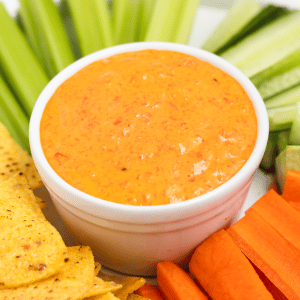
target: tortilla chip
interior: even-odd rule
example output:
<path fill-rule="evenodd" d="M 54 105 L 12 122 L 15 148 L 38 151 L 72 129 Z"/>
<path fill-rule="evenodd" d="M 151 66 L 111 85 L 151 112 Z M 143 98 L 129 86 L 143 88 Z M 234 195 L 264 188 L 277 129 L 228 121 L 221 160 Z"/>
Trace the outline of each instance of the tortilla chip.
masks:
<path fill-rule="evenodd" d="M 151 300 L 149 298 L 145 298 L 145 297 L 134 294 L 130 294 L 127 299 L 128 300 Z"/>
<path fill-rule="evenodd" d="M 101 269 L 101 264 L 96 261 L 95 262 L 95 267 L 94 272 L 95 276 L 97 276 Z"/>
<path fill-rule="evenodd" d="M 64 264 L 64 254 L 68 251 L 60 235 L 54 227 L 47 221 L 40 222 L 32 221 L 22 221 L 13 225 L 1 228 L 1 241 L 0 264 L 0 290 L 3 289 L 13 288 L 47 278 L 60 271 Z"/>
<path fill-rule="evenodd" d="M 0 122 L 0 181 L 3 181 L 9 178 L 13 175 L 17 173 L 23 173 L 27 179 L 31 189 L 35 189 L 43 185 L 42 181 L 39 175 L 35 166 L 32 158 L 23 148 L 18 145 L 10 135 L 4 126 Z"/>
<path fill-rule="evenodd" d="M 39 205 L 36 200 L 36 198 L 33 193 L 29 188 L 29 186 L 25 177 L 17 174 L 12 177 L 4 182 L 0 183 L 0 228 L 4 226 L 14 226 L 13 223 L 17 226 L 19 222 L 26 220 L 45 221 L 45 217 L 42 212 Z"/>
<path fill-rule="evenodd" d="M 86 298 L 97 295 L 101 295 L 105 294 L 109 292 L 113 292 L 118 290 L 122 288 L 122 284 L 118 284 L 112 281 L 105 281 L 102 279 L 98 277 L 95 277 L 94 283 L 92 289 L 88 291 L 85 295 Z"/>
<path fill-rule="evenodd" d="M 95 264 L 94 273 L 95 276 L 97 276 L 100 271 L 101 267 L 101 264 L 98 262 L 93 263 Z"/>
<path fill-rule="evenodd" d="M 109 292 L 109 293 L 102 295 L 95 296 L 93 297 L 87 298 L 84 300 L 120 300 L 120 299 L 116 297 L 113 293 Z"/>
<path fill-rule="evenodd" d="M 121 300 L 126 300 L 129 294 L 132 293 L 139 288 L 144 285 L 146 279 L 138 277 L 120 276 L 113 276 L 105 274 L 100 272 L 98 275 L 101 278 L 106 281 L 112 281 L 118 284 L 122 284 L 122 288 L 113 293 L 113 294 Z"/>
<path fill-rule="evenodd" d="M 43 299 L 60 300 L 74 300 L 81 299 L 86 292 L 91 289 L 94 281 L 94 258 L 91 249 L 86 246 L 78 246 L 74 247 L 69 247 L 67 253 L 61 272 L 43 281 L 37 282 L 24 287 L 20 287 L 16 289 L 12 289 L 0 290 L 0 299 L 11 300 L 39 300 Z"/>

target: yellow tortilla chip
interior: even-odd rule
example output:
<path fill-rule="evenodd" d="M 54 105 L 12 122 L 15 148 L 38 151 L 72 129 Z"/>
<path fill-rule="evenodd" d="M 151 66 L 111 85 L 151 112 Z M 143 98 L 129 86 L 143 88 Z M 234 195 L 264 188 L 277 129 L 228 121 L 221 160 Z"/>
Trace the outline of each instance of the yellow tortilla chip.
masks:
<path fill-rule="evenodd" d="M 91 289 L 94 281 L 94 258 L 92 252 L 89 247 L 83 246 L 76 247 L 70 247 L 61 272 L 43 281 L 37 282 L 24 287 L 20 287 L 16 289 L 12 289 L 0 290 L 0 299 L 11 300 L 40 300 L 44 299 L 59 300 L 74 300 L 81 299 L 86 292 Z"/>
<path fill-rule="evenodd" d="M 35 166 L 32 158 L 23 148 L 18 145 L 10 135 L 4 126 L 0 122 L 0 181 L 3 181 L 9 178 L 14 174 L 23 173 L 27 179 L 31 189 L 35 189 L 43 185 L 42 181 L 39 175 Z"/>
<path fill-rule="evenodd" d="M 120 300 L 120 299 L 116 297 L 113 293 L 109 292 L 109 293 L 102 295 L 95 296 L 93 297 L 87 298 L 84 300 Z"/>
<path fill-rule="evenodd" d="M 149 298 L 145 298 L 145 297 L 134 294 L 130 294 L 127 299 L 128 300 L 151 300 Z"/>
<path fill-rule="evenodd" d="M 114 282 L 122 285 L 122 288 L 113 293 L 113 294 L 121 300 L 126 300 L 129 294 L 132 293 L 139 288 L 144 285 L 146 279 L 138 277 L 120 276 L 113 276 L 105 274 L 100 272 L 98 275 L 101 278 L 106 281 L 114 281 Z"/>
<path fill-rule="evenodd" d="M 122 284 L 118 284 L 112 281 L 105 281 L 102 279 L 98 277 L 95 277 L 95 280 L 92 289 L 88 291 L 85 295 L 86 298 L 97 295 L 101 295 L 105 294 L 109 292 L 113 292 L 118 290 L 122 288 Z"/>
<path fill-rule="evenodd" d="M 95 276 L 97 276 L 100 271 L 101 267 L 101 264 L 98 262 L 93 263 L 95 264 L 94 273 Z"/>
<path fill-rule="evenodd" d="M 20 222 L 25 220 L 46 221 L 45 217 L 42 212 L 39 205 L 36 200 L 36 198 L 33 193 L 29 188 L 26 178 L 17 174 L 4 182 L 0 183 L 0 228 L 4 226 L 8 226 L 12 227 L 16 222 L 16 226 Z"/>
<path fill-rule="evenodd" d="M 57 231 L 48 221 L 39 222 L 26 220 L 14 224 L 14 226 L 6 226 L 1 229 L 0 273 L 0 290 L 3 289 L 13 288 L 47 278 L 60 271 L 64 264 L 64 254 L 68 251 L 60 235 Z"/>

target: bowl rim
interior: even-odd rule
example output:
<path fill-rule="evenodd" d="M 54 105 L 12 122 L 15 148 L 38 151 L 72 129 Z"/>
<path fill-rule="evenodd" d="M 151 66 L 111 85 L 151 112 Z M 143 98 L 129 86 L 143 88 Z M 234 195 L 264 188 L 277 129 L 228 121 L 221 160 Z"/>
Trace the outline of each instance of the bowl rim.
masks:
<path fill-rule="evenodd" d="M 76 207 L 80 210 L 91 215 L 119 222 L 142 223 L 155 223 L 164 222 L 165 220 L 174 221 L 187 218 L 196 213 L 200 208 L 209 207 L 213 207 L 219 200 L 236 191 L 254 174 L 259 165 L 264 153 L 268 139 L 269 127 L 267 111 L 263 101 L 259 93 L 253 84 L 239 69 L 220 57 L 204 50 L 189 46 L 178 44 L 163 42 L 139 42 L 137 43 L 124 44 L 100 50 L 78 60 L 63 70 L 58 74 L 49 82 L 40 95 L 35 105 L 30 119 L 29 134 L 30 145 L 33 158 L 41 175 L 46 174 L 48 180 L 62 192 L 70 197 L 64 197 L 65 202 Z M 169 50 L 185 53 L 191 55 L 208 62 L 235 78 L 242 86 L 252 101 L 254 106 L 257 118 L 257 139 L 252 154 L 240 170 L 230 179 L 215 189 L 203 195 L 182 202 L 163 205 L 145 206 L 135 206 L 116 203 L 100 199 L 80 191 L 70 185 L 61 178 L 51 167 L 44 156 L 40 140 L 40 123 L 43 111 L 48 101 L 58 87 L 66 80 L 84 67 L 93 62 L 119 53 L 143 50 L 146 49 Z"/>

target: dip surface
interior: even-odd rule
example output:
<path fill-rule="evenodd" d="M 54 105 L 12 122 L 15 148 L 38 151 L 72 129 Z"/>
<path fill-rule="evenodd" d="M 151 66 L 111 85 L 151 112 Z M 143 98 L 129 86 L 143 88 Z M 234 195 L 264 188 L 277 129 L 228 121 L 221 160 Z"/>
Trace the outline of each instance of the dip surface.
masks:
<path fill-rule="evenodd" d="M 228 180 L 240 170 L 252 153 L 257 138 L 257 121 L 253 104 L 241 86 L 234 78 L 210 64 L 192 56 L 172 51 L 145 50 L 115 55 L 88 65 L 62 84 L 56 91 L 46 106 L 42 117 L 40 129 L 42 147 L 47 160 L 56 173 L 69 184 L 86 193 L 102 199 L 124 204 L 139 205 L 158 205 L 181 202 L 201 195 L 216 188 Z"/>

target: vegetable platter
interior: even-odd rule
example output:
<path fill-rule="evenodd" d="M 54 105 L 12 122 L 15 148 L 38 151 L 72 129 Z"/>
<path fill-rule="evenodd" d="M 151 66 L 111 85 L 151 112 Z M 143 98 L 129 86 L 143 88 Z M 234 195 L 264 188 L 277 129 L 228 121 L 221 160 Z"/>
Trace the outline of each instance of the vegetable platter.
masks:
<path fill-rule="evenodd" d="M 220 5 L 210 6 L 203 1 L 195 16 L 195 22 L 190 37 L 189 44 L 196 47 L 200 47 L 222 19 L 226 16 L 228 10 L 232 4 L 232 1 L 223 1 Z M 40 198 L 44 199 L 47 203 L 45 210 L 45 214 L 47 218 L 58 230 L 68 245 L 73 245 L 76 243 L 71 236 L 63 223 L 60 219 L 55 209 L 45 188 L 44 187 L 39 189 L 36 193 Z M 271 181 L 271 177 L 260 170 L 256 174 L 244 206 L 238 219 L 242 216 L 244 211 L 249 207 L 266 192 Z M 2 0 L 12 15 L 16 15 L 18 8 L 18 2 L 9 0 L 9 1 Z M 57 68 L 56 72 L 63 67 L 63 63 L 61 61 L 61 65 L 57 64 Z M 207 1 L 209 5 L 212 2 Z M 65 64 L 70 63 L 67 60 Z M 154 280 L 149 279 L 150 281 Z M 41 82 L 42 78 L 40 78 Z"/>
<path fill-rule="evenodd" d="M 294 130 L 291 121 L 300 110 L 296 100 L 286 105 L 284 110 L 278 113 L 277 103 L 286 99 L 298 99 L 300 92 L 297 86 L 299 78 L 298 71 L 291 67 L 298 52 L 298 42 L 294 40 L 296 32 L 300 31 L 300 24 L 297 13 L 280 18 L 286 13 L 284 8 L 273 7 L 263 10 L 259 7 L 254 6 L 253 10 L 248 10 L 246 6 L 236 8 L 236 14 L 241 9 L 245 15 L 235 33 L 233 29 L 228 36 L 219 31 L 219 35 L 225 40 L 220 39 L 216 33 L 215 38 L 224 44 L 219 49 L 213 48 L 214 42 L 209 40 L 211 34 L 223 20 L 224 27 L 232 27 L 230 23 L 233 19 L 227 17 L 233 1 L 208 1 L 202 0 L 200 7 L 196 9 L 195 16 L 191 12 L 197 1 L 190 1 L 190 18 L 194 23 L 189 24 L 185 23 L 177 32 L 172 42 L 188 43 L 192 46 L 199 47 L 219 54 L 238 66 L 258 87 L 267 104 L 271 118 L 271 137 L 267 150 L 269 150 L 263 161 L 264 168 L 274 172 L 274 148 L 285 149 L 290 137 L 292 143 L 298 145 L 299 139 L 297 133 L 300 122 L 294 122 Z M 60 26 L 61 19 L 53 7 L 39 6 L 36 10 L 36 17 L 40 23 L 32 23 L 30 15 L 35 9 L 31 9 L 29 0 L 22 0 L 23 10 L 19 8 L 19 1 L 1 0 L 18 22 L 23 15 L 21 26 L 27 33 L 25 43 L 30 43 L 36 54 L 33 59 L 31 52 L 20 46 L 18 37 L 7 32 L 7 37 L 10 41 L 10 45 L 18 55 L 26 54 L 29 59 L 22 60 L 22 68 L 31 71 L 27 73 L 25 78 L 18 74 L 18 68 L 12 69 L 13 63 L 1 67 L 0 76 L 4 69 L 9 70 L 5 81 L 0 77 L 0 88 L 5 94 L 8 99 L 16 97 L 19 101 L 11 101 L 12 105 L 10 109 L 15 112 L 15 116 L 9 116 L 7 123 L 12 135 L 25 149 L 30 150 L 26 136 L 29 118 L 35 99 L 46 84 L 55 74 L 79 57 L 97 50 L 101 47 L 107 47 L 113 44 L 112 38 L 118 39 L 118 44 L 133 41 L 135 37 L 124 35 L 125 31 L 134 32 L 133 28 L 128 28 L 120 21 L 124 26 L 116 27 L 115 36 L 105 21 L 100 25 L 103 34 L 101 39 L 87 37 L 81 30 L 79 14 L 87 14 L 81 19 L 88 20 L 88 11 L 78 11 L 77 1 L 70 1 L 70 9 L 73 17 L 76 33 L 68 30 L 68 37 L 57 27 L 58 35 L 52 35 L 48 27 L 50 23 L 47 19 L 50 10 L 55 20 L 55 26 Z M 281 64 L 274 66 L 268 51 L 260 57 L 262 69 L 257 69 L 258 64 L 246 64 L 252 54 L 244 49 L 250 49 L 251 41 L 232 47 L 227 51 L 228 41 L 233 45 L 235 41 L 230 38 L 241 38 L 238 34 L 246 35 L 250 32 L 242 30 L 246 24 L 245 20 L 251 22 L 252 30 L 256 30 L 260 21 L 264 20 L 263 14 L 267 14 L 272 21 L 280 17 L 279 21 L 270 29 L 270 33 L 277 32 L 278 28 L 283 28 L 287 31 L 282 33 L 282 38 L 286 35 L 290 38 L 286 42 L 291 52 L 282 54 L 283 59 L 287 57 Z M 237 219 L 241 218 L 246 210 L 266 192 L 272 179 L 272 175 L 268 175 L 259 169 L 256 174 L 245 203 Z M 68 245 L 76 244 L 60 219 L 45 188 L 41 188 L 35 193 L 47 202 L 45 213 L 46 217 L 58 230 Z M 152 30 L 147 33 L 147 40 L 155 39 L 168 40 L 168 36 L 155 36 L 161 15 L 157 15 Z M 48 42 L 59 39 L 47 45 L 42 41 L 36 44 L 36 35 L 38 37 L 41 29 Z M 126 7 L 115 12 L 115 16 L 119 21 L 126 17 Z M 284 1 L 291 9 L 300 8 L 298 1 Z M 271 71 L 276 75 L 284 74 L 288 80 L 270 77 Z M 70 12 L 63 16 L 63 21 L 67 27 L 70 16 Z M 263 33 L 257 37 L 263 43 L 267 33 Z M 51 60 L 37 57 L 47 52 Z M 6 111 L 0 108 L 0 114 L 5 122 Z M 145 36 L 146 29 L 142 25 L 139 34 Z M 5 26 L 6 18 L 0 18 L 0 26 Z M 7 89 L 6 81 L 9 81 L 14 93 Z M 288 94 L 281 100 L 280 93 L 287 90 Z M 280 5 L 283 1 L 263 1 Z M 34 65 L 30 62 L 41 59 L 41 62 Z M 292 134 L 287 137 L 287 132 L 292 126 Z M 283 43 L 279 38 L 273 42 L 278 44 Z M 91 32 L 92 36 L 97 36 L 100 32 Z M 71 37 L 77 36 L 76 44 Z M 102 21 L 108 16 L 103 13 Z M 283 72 L 282 68 L 286 68 L 289 73 Z M 23 133 L 21 137 L 16 131 Z M 156 279 L 148 279 L 151 283 Z M 253 1 L 243 1 L 247 4 Z M 22 108 L 17 104 L 21 102 Z M 278 82 L 283 82 L 282 87 Z M 189 40 L 189 32 L 192 28 Z"/>

